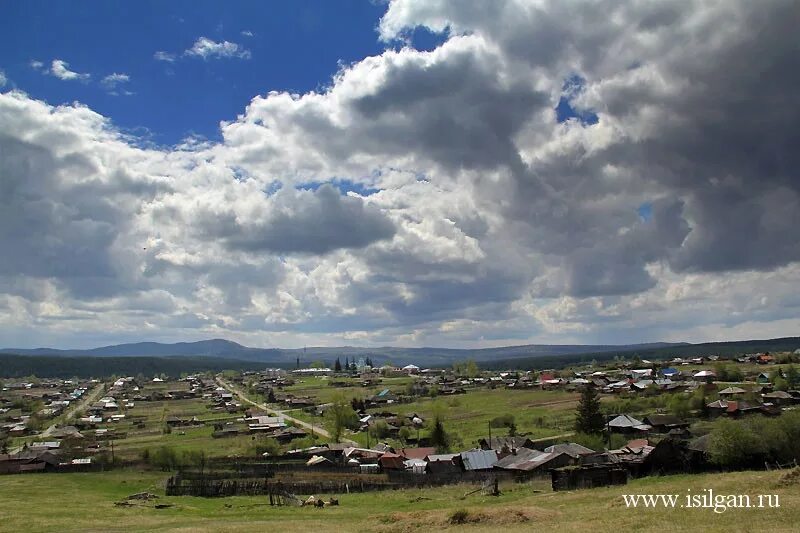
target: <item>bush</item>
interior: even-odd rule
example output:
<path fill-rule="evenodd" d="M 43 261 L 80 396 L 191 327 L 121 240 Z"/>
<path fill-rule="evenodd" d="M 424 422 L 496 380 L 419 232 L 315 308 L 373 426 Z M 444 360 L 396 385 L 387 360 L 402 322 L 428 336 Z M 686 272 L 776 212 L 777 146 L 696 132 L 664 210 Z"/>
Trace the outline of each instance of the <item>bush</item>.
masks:
<path fill-rule="evenodd" d="M 448 523 L 455 525 L 459 525 L 468 523 L 470 516 L 469 512 L 465 509 L 458 509 L 453 511 L 448 518 Z"/>
<path fill-rule="evenodd" d="M 510 427 L 515 424 L 515 419 L 514 415 L 509 413 L 498 417 L 493 418 L 490 422 L 490 427 L 495 428 Z"/>
<path fill-rule="evenodd" d="M 281 445 L 273 438 L 261 438 L 256 440 L 253 449 L 254 455 L 262 455 L 267 452 L 271 456 L 276 456 L 282 453 Z"/>

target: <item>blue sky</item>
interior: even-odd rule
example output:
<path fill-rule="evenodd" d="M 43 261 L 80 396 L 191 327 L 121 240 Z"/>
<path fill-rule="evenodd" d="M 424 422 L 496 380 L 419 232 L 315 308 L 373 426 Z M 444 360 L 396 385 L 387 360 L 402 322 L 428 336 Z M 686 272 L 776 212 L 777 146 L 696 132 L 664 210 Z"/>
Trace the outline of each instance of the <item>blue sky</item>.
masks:
<path fill-rule="evenodd" d="M 219 120 L 235 120 L 253 96 L 277 89 L 300 93 L 325 88 L 341 62 L 349 63 L 380 52 L 384 47 L 374 30 L 386 6 L 366 0 L 274 2 L 192 1 L 82 2 L 5 2 L 0 24 L 0 67 L 19 89 L 52 104 L 78 101 L 111 118 L 118 127 L 143 135 L 152 135 L 151 140 L 159 144 L 175 144 L 191 133 L 215 139 L 219 136 Z M 250 53 L 249 59 L 181 56 L 202 36 L 217 42 L 231 41 Z M 62 80 L 33 70 L 29 63 L 36 59 L 48 67 L 55 58 L 67 62 L 71 71 L 91 74 L 90 81 Z M 112 73 L 126 74 L 131 79 L 118 87 L 134 95 L 111 95 L 99 82 Z M 172 62 L 154 60 L 157 50 L 176 56 Z M 424 35 L 418 46 L 426 46 Z"/>

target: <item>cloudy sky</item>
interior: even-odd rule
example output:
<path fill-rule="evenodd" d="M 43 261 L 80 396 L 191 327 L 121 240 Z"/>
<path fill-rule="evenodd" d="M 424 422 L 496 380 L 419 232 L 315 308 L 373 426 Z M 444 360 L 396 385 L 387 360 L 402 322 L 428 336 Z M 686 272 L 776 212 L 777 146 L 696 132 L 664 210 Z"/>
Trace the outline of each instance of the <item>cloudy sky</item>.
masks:
<path fill-rule="evenodd" d="M 5 3 L 0 21 L 0 346 L 88 346 L 140 340 L 176 341 L 223 337 L 253 346 L 376 345 L 477 347 L 524 343 L 602 343 L 759 338 L 800 334 L 800 38 L 800 4 L 791 0 L 740 1 L 396 0 L 389 2 L 307 0 L 287 3 L 201 2 Z"/>

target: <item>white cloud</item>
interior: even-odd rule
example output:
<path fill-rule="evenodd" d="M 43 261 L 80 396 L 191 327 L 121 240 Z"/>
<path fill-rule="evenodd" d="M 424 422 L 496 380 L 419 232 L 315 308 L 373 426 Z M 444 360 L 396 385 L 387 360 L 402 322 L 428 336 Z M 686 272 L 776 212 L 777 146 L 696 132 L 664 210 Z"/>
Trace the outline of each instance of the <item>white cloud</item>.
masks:
<path fill-rule="evenodd" d="M 71 80 L 88 81 L 91 76 L 87 73 L 78 73 L 69 69 L 69 63 L 59 59 L 54 59 L 51 64 L 51 67 L 49 73 L 61 80 Z"/>
<path fill-rule="evenodd" d="M 103 333 L 106 343 L 139 338 L 141 331 L 155 331 L 168 340 L 222 336 L 257 345 L 345 344 L 492 345 L 520 342 L 611 342 L 718 339 L 729 335 L 792 334 L 797 326 L 800 274 L 798 162 L 798 99 L 790 3 L 708 2 L 507 2 L 395 0 L 379 26 L 383 39 L 392 40 L 422 26 L 449 34 L 434 51 L 388 50 L 341 68 L 326 90 L 299 95 L 276 91 L 254 98 L 236 119 L 222 124 L 222 142 L 190 140 L 170 150 L 137 148 L 104 117 L 81 105 L 53 107 L 15 92 L 0 96 L 0 145 L 0 172 L 10 193 L 0 197 L 0 336 L 9 339 L 35 338 L 42 331 L 61 339 L 88 339 L 87 331 Z M 242 56 L 240 45 L 200 39 L 187 54 L 205 58 Z M 555 109 L 562 97 L 575 109 L 598 115 L 595 124 L 575 118 L 558 123 Z"/>
<path fill-rule="evenodd" d="M 186 50 L 183 54 L 190 56 L 200 57 L 206 60 L 210 58 L 231 58 L 250 59 L 251 55 L 250 51 L 236 43 L 225 41 L 217 42 L 205 37 L 199 37 L 191 48 Z"/>
<path fill-rule="evenodd" d="M 122 73 L 113 73 L 106 76 L 101 80 L 100 84 L 108 91 L 113 94 L 117 94 L 116 90 L 119 85 L 127 83 L 130 81 L 130 76 L 126 74 Z M 128 91 L 124 91 L 124 94 L 128 95 L 133 94 Z"/>
<path fill-rule="evenodd" d="M 247 30 L 243 30 L 242 32 L 241 30 L 241 35 L 247 37 L 253 37 L 254 35 L 255 34 L 251 31 Z"/>
<path fill-rule="evenodd" d="M 176 58 L 174 54 L 163 51 L 156 51 L 154 54 L 154 59 L 161 61 L 170 62 L 174 62 Z"/>
<path fill-rule="evenodd" d="M 5 73 L 1 68 L 0 71 L 0 88 L 4 87 L 7 84 L 8 80 Z"/>

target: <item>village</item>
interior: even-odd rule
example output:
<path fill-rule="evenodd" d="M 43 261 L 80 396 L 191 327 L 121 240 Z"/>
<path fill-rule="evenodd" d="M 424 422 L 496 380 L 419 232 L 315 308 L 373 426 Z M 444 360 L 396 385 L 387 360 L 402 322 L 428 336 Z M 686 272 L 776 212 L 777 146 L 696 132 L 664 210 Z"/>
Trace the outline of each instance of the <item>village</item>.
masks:
<path fill-rule="evenodd" d="M 353 492 L 468 483 L 491 493 L 508 484 L 543 483 L 555 491 L 623 484 L 634 478 L 675 473 L 699 473 L 733 468 L 782 469 L 797 464 L 796 438 L 800 438 L 800 380 L 795 364 L 800 352 L 750 354 L 726 359 L 715 356 L 659 361 L 618 359 L 557 370 L 527 371 L 485 371 L 469 360 L 446 368 L 382 365 L 374 369 L 368 360 L 319 362 L 299 368 L 177 376 L 130 376 L 109 378 L 4 380 L 0 398 L 0 474 L 127 471 L 134 470 L 164 472 L 166 495 L 268 495 L 274 503 Z M 756 449 L 720 450 L 718 434 L 741 427 L 782 434 L 786 440 Z"/>

